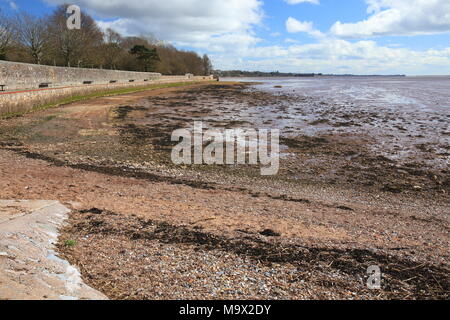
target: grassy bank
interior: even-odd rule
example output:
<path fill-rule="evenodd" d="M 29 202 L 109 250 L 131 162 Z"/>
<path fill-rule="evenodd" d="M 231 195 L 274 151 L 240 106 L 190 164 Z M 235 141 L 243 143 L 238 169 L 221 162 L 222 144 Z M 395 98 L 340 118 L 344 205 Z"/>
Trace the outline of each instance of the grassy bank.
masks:
<path fill-rule="evenodd" d="M 125 88 L 114 89 L 108 90 L 101 90 L 97 91 L 87 94 L 75 95 L 63 98 L 53 102 L 37 106 L 29 110 L 13 112 L 9 112 L 4 114 L 0 114 L 0 119 L 6 119 L 21 116 L 25 114 L 37 111 L 56 107 L 80 101 L 103 97 L 107 96 L 111 96 L 127 94 L 151 90 L 167 88 L 178 87 L 195 84 L 204 83 L 209 83 L 207 82 L 175 82 L 177 83 L 172 83 L 156 84 L 139 87 Z"/>

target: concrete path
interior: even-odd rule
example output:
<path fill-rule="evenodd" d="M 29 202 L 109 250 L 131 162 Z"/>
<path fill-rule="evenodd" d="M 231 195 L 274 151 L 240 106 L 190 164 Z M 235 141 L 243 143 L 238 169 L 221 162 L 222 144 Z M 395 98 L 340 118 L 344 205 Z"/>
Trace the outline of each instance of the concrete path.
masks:
<path fill-rule="evenodd" d="M 83 283 L 78 270 L 66 261 L 56 256 L 54 244 L 58 241 L 58 229 L 63 224 L 70 210 L 56 201 L 26 201 L 0 200 L 0 299 L 26 300 L 66 300 L 87 299 L 102 300 L 107 298 L 102 294 Z"/>

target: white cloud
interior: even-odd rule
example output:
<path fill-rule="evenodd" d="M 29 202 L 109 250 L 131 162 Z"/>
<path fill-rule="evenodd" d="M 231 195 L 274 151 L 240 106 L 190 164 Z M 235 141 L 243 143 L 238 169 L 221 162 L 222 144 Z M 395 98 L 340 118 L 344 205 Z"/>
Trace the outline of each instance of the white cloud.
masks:
<path fill-rule="evenodd" d="M 299 43 L 299 41 L 295 39 L 289 38 L 287 38 L 283 41 L 286 43 Z"/>
<path fill-rule="evenodd" d="M 11 9 L 16 10 L 20 9 L 19 8 L 17 4 L 13 1 L 11 1 L 9 2 Z"/>
<path fill-rule="evenodd" d="M 98 23 L 102 28 L 111 27 L 126 35 L 135 35 L 152 33 L 162 39 L 177 44 L 181 43 L 192 46 L 207 47 L 211 45 L 215 48 L 223 50 L 227 46 L 246 46 L 253 45 L 260 40 L 252 33 L 252 27 L 261 23 L 263 17 L 261 0 L 168 0 L 78 0 L 73 2 L 80 6 L 82 10 L 93 12 L 103 19 Z M 67 0 L 45 0 L 50 3 L 59 4 L 67 2 Z"/>
<path fill-rule="evenodd" d="M 311 22 L 302 22 L 295 19 L 296 18 L 289 17 L 286 22 L 286 28 L 289 33 L 297 33 L 304 32 L 308 33 L 312 31 L 313 29 L 313 23 Z"/>
<path fill-rule="evenodd" d="M 286 47 L 274 46 L 252 48 L 238 57 L 227 55 L 213 55 L 215 59 L 220 62 L 219 68 L 226 69 L 238 69 L 271 71 L 278 70 L 284 72 L 305 72 L 375 74 L 397 74 L 401 73 L 412 74 L 447 74 L 450 69 L 450 48 L 439 50 L 416 51 L 403 48 L 392 48 L 380 46 L 374 41 L 363 41 L 353 42 L 345 40 L 327 38 L 316 43 L 303 45 L 295 44 Z"/>
<path fill-rule="evenodd" d="M 9 4 L 7 5 L 9 5 L 11 9 L 16 11 L 19 10 L 19 6 L 17 5 L 15 1 L 11 0 L 2 0 L 7 3 Z"/>
<path fill-rule="evenodd" d="M 377 36 L 394 35 L 410 35 L 450 33 L 450 0 L 366 0 L 368 7 L 368 13 L 372 15 L 368 19 L 354 23 L 343 23 L 339 21 L 332 26 L 331 31 L 333 35 L 345 38 L 364 38 Z"/>
<path fill-rule="evenodd" d="M 312 36 L 316 37 L 320 37 L 324 35 L 319 31 L 315 29 L 313 23 L 311 22 L 303 22 L 291 17 L 289 17 L 286 22 L 286 28 L 289 33 L 307 33 Z"/>
<path fill-rule="evenodd" d="M 306 3 L 319 4 L 319 0 L 283 0 L 287 3 L 293 5 L 301 3 Z"/>

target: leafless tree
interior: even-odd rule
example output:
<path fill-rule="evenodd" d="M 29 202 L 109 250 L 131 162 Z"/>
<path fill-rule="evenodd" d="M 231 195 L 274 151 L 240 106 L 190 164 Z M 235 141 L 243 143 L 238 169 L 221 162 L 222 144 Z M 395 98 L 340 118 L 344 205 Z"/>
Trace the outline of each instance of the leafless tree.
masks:
<path fill-rule="evenodd" d="M 102 56 L 103 58 L 103 63 L 106 68 L 113 69 L 117 69 L 125 53 L 122 46 L 123 42 L 123 37 L 117 32 L 112 29 L 108 28 L 105 33 L 105 42 L 103 45 L 104 48 Z"/>
<path fill-rule="evenodd" d="M 81 29 L 68 30 L 67 25 L 67 19 L 66 15 L 67 5 L 62 5 L 57 8 L 49 19 L 49 42 L 52 49 L 50 55 L 52 59 L 65 66 L 82 66 L 91 67 L 95 65 L 98 66 L 101 64 L 99 57 L 99 52 L 103 43 L 103 34 L 96 23 L 93 18 L 88 15 L 82 13 L 81 20 Z"/>
<path fill-rule="evenodd" d="M 47 20 L 46 18 L 39 18 L 31 15 L 25 12 L 20 12 L 15 18 L 15 28 L 17 36 L 17 41 L 28 51 L 32 58 L 34 63 L 40 64 L 46 47 L 48 43 L 49 38 Z"/>
<path fill-rule="evenodd" d="M 207 54 L 205 54 L 202 59 L 204 72 L 204 75 L 207 76 L 211 75 L 213 67 L 210 59 Z"/>
<path fill-rule="evenodd" d="M 13 24 L 11 18 L 6 15 L 0 11 L 0 59 L 5 59 L 6 57 L 7 50 L 9 49 L 13 42 L 14 35 L 14 31 Z"/>

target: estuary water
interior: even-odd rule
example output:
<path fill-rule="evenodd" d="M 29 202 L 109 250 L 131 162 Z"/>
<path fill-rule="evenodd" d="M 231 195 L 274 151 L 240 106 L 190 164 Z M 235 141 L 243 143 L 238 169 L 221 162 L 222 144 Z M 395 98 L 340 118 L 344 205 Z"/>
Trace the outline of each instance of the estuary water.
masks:
<path fill-rule="evenodd" d="M 252 112 L 255 124 L 267 123 L 267 118 L 271 119 L 270 126 L 281 129 L 283 134 L 295 136 L 302 134 L 315 136 L 335 134 L 360 136 L 369 139 L 371 149 L 376 153 L 392 159 L 410 161 L 417 160 L 417 155 L 424 162 L 434 167 L 448 168 L 450 143 L 450 77 L 318 77 L 314 78 L 224 78 L 223 81 L 241 81 L 254 83 L 250 90 L 263 90 L 280 96 L 296 98 L 281 108 L 275 109 L 269 105 L 255 106 Z M 245 114 L 250 112 L 246 109 Z"/>

